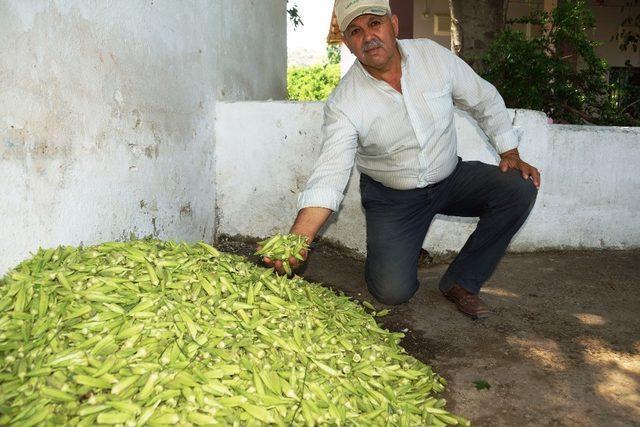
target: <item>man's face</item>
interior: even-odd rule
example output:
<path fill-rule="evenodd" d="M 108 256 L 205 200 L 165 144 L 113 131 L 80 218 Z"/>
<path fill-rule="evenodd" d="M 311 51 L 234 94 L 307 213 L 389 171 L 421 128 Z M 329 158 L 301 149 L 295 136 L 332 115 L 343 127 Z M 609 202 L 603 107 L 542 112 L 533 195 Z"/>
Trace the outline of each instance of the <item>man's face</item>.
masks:
<path fill-rule="evenodd" d="M 363 65 L 376 69 L 380 69 L 385 67 L 396 52 L 396 39 L 398 32 L 398 21 L 396 16 L 389 17 L 388 15 L 379 16 L 371 14 L 366 14 L 358 17 L 353 20 L 346 29 L 343 34 L 343 41 L 351 51 Z"/>

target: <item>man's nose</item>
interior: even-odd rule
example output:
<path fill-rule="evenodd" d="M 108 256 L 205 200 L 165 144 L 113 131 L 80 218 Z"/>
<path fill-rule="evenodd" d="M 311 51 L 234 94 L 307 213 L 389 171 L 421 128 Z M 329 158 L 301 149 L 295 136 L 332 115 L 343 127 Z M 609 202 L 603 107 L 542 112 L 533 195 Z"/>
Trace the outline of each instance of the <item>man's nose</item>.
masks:
<path fill-rule="evenodd" d="M 375 34 L 373 30 L 372 30 L 367 27 L 366 26 L 363 30 L 363 40 L 366 42 L 368 42 L 375 38 Z"/>

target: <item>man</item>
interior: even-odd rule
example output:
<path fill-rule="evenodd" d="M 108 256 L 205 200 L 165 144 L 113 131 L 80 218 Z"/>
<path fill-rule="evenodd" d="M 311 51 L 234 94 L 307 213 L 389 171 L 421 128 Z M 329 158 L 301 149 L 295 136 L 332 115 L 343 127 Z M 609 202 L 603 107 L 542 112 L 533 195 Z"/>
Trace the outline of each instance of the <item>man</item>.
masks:
<path fill-rule="evenodd" d="M 361 173 L 360 190 L 366 217 L 367 245 L 365 277 L 369 291 L 380 301 L 387 304 L 399 304 L 408 300 L 418 288 L 417 271 L 420 249 L 432 219 L 437 214 L 480 217 L 478 226 L 440 281 L 439 289 L 464 313 L 476 319 L 489 315 L 488 307 L 477 294 L 503 255 L 510 241 L 526 219 L 534 203 L 540 182 L 540 172 L 519 158 L 518 142 L 502 98 L 493 86 L 479 77 L 469 66 L 448 50 L 429 40 L 397 40 L 398 18 L 390 12 L 388 0 L 337 0 L 335 10 L 344 43 L 357 58 L 328 100 L 324 108 L 323 147 L 306 188 L 299 196 L 297 218 L 289 232 L 305 236 L 310 243 L 332 213 L 338 210 L 354 161 Z M 477 162 L 464 162 L 458 157 L 453 118 L 453 103 L 473 115 L 502 159 L 498 167 Z M 282 273 L 282 264 L 276 260 L 275 268 Z M 298 266 L 297 260 L 290 258 L 291 266 Z M 268 258 L 266 264 L 274 265 Z"/>

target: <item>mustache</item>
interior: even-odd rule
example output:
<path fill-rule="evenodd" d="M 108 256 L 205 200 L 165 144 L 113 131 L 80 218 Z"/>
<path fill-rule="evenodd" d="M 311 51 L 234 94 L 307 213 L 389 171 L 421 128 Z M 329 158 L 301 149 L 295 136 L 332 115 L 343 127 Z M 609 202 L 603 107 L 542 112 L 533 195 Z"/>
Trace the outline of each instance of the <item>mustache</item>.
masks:
<path fill-rule="evenodd" d="M 381 47 L 385 46 L 384 45 L 379 39 L 375 38 L 370 41 L 365 43 L 362 47 L 361 49 L 363 53 L 375 48 Z"/>

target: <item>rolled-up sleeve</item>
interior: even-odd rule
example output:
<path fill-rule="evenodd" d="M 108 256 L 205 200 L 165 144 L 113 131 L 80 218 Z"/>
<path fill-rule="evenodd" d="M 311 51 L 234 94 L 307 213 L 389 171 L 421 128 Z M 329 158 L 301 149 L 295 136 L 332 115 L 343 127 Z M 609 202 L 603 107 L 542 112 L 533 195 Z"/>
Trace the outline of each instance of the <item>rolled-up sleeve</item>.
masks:
<path fill-rule="evenodd" d="M 357 145 L 357 130 L 349 119 L 333 103 L 329 102 L 324 106 L 324 121 L 322 129 L 322 146 L 320 154 L 314 165 L 312 173 L 307 183 L 304 191 L 299 194 L 297 206 L 298 210 L 307 207 L 322 207 L 337 211 L 344 197 L 344 191 L 354 164 Z"/>
<path fill-rule="evenodd" d="M 502 153 L 518 147 L 518 138 L 514 129 L 503 99 L 495 87 L 490 83 L 479 76 L 468 64 L 451 52 L 447 51 L 452 74 L 454 104 L 461 109 L 466 111 L 474 117 L 498 153 Z"/>

